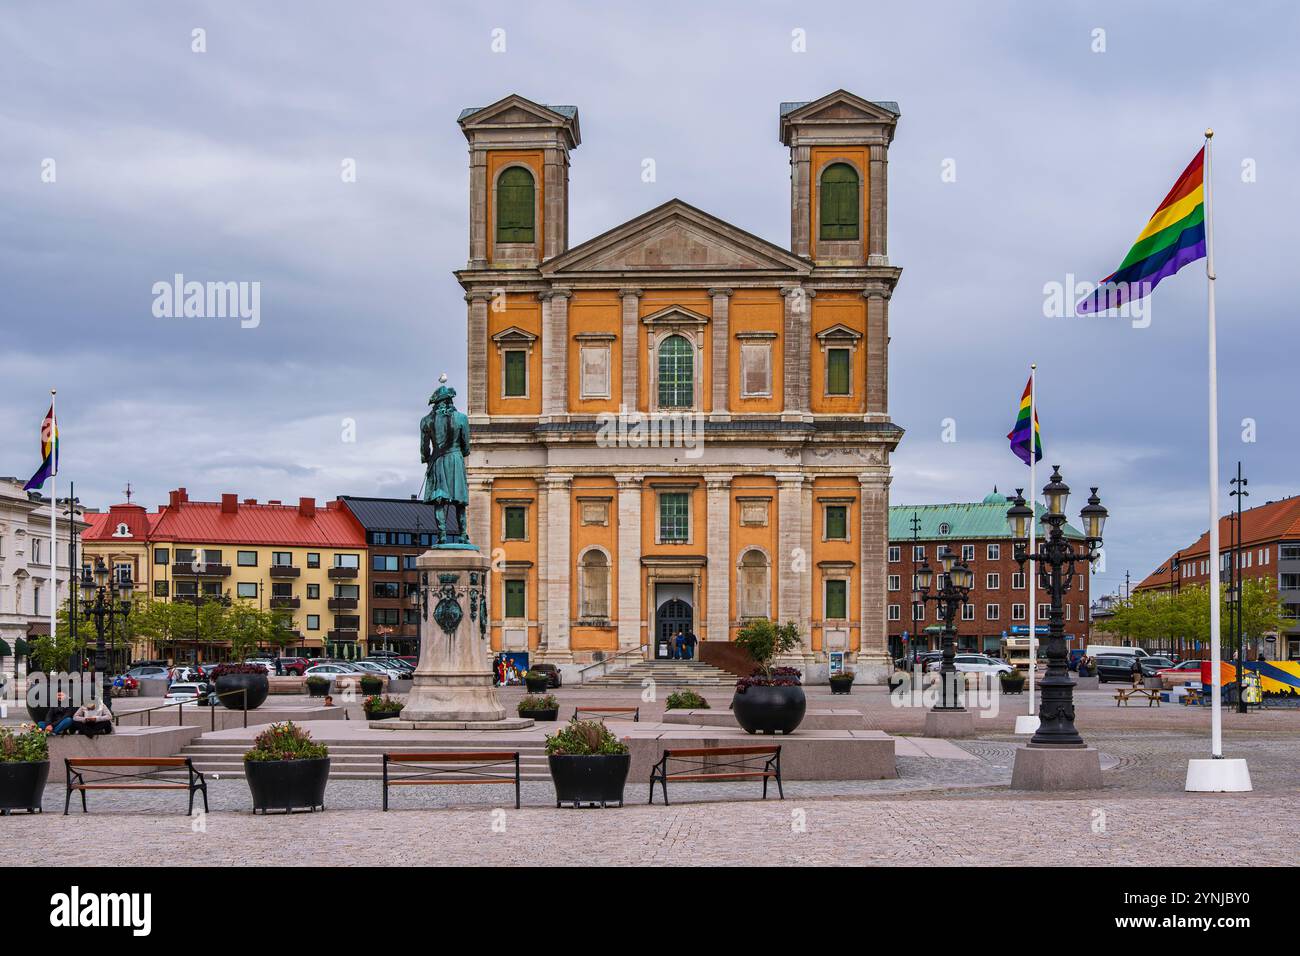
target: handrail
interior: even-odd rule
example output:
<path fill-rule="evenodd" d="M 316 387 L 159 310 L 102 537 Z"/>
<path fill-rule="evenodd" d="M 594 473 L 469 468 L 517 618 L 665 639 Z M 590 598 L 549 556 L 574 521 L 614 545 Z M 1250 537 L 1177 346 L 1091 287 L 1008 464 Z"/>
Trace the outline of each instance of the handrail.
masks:
<path fill-rule="evenodd" d="M 181 700 L 128 711 L 124 714 L 113 713 L 113 722 L 115 726 L 120 726 L 120 720 L 122 716 L 134 716 L 142 714 L 146 715 L 145 726 L 152 726 L 151 719 L 152 712 L 174 706 L 178 707 L 178 726 L 183 720 L 183 708 L 188 703 L 194 706 L 198 706 L 196 700 L 187 701 Z M 236 694 L 242 695 L 242 702 L 243 728 L 247 728 L 247 716 L 248 712 L 247 699 L 248 688 L 236 688 L 222 693 L 212 689 L 206 696 L 208 702 L 205 706 L 210 707 L 211 729 L 215 731 L 215 715 L 218 702 L 211 698 L 219 698 Z"/>
<path fill-rule="evenodd" d="M 639 654 L 642 660 L 647 659 L 650 644 L 643 644 L 637 647 L 629 648 L 614 655 L 581 667 L 578 671 L 579 683 L 585 682 L 587 672 L 597 667 L 603 668 L 600 676 L 607 672 L 607 666 L 612 662 L 617 661 L 621 658 L 628 657 L 634 654 Z"/>

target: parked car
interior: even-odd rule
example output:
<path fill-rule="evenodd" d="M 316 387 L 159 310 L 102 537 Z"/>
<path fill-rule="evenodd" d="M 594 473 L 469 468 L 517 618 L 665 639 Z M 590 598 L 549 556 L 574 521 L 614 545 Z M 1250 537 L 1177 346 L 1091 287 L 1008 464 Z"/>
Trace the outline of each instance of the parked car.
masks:
<path fill-rule="evenodd" d="M 311 664 L 307 658 L 299 657 L 280 657 L 278 660 L 281 673 L 288 676 L 302 676 Z"/>
<path fill-rule="evenodd" d="M 164 666 L 154 665 L 140 665 L 132 668 L 126 672 L 126 676 L 129 676 L 137 680 L 144 679 L 151 679 L 164 680 L 168 679 L 168 668 Z"/>
<path fill-rule="evenodd" d="M 306 676 L 321 676 L 331 679 L 337 676 L 349 675 L 354 676 L 359 672 L 357 670 L 339 663 L 321 663 L 306 669 Z"/>
<path fill-rule="evenodd" d="M 269 676 L 273 676 L 275 672 L 274 662 L 272 660 L 263 658 L 256 658 L 252 659 L 248 659 L 243 662 L 248 665 L 260 666 L 264 668 Z"/>
<path fill-rule="evenodd" d="M 1140 665 L 1136 657 L 1129 655 L 1116 655 L 1104 654 L 1096 658 L 1096 667 L 1099 684 L 1114 681 L 1126 683 L 1132 682 L 1134 676 L 1141 673 Z"/>
<path fill-rule="evenodd" d="M 1189 659 L 1157 671 L 1156 676 L 1161 680 L 1163 687 L 1170 688 L 1201 682 L 1202 666 L 1202 661 L 1194 659 Z"/>
<path fill-rule="evenodd" d="M 377 676 L 386 677 L 390 679 L 401 679 L 400 672 L 394 669 L 369 660 L 360 660 L 353 662 L 357 667 L 366 672 Z"/>
<path fill-rule="evenodd" d="M 1155 677 L 1159 671 L 1173 666 L 1174 662 L 1167 657 L 1151 656 L 1139 659 L 1139 665 L 1141 672 L 1144 677 Z"/>
<path fill-rule="evenodd" d="M 372 663 L 382 668 L 397 679 L 407 679 L 413 675 L 413 668 L 404 661 L 394 658 L 367 658 L 355 663 L 361 664 Z"/>
<path fill-rule="evenodd" d="M 998 674 L 1009 673 L 1014 670 L 1010 665 L 1000 662 L 981 654 L 957 654 L 954 659 L 954 668 L 959 672 L 994 673 Z M 932 673 L 939 672 L 942 667 L 942 658 L 930 662 L 927 666 L 927 670 Z"/>
<path fill-rule="evenodd" d="M 537 664 L 530 664 L 528 670 L 530 674 L 534 673 L 545 674 L 547 678 L 547 687 L 558 688 L 562 686 L 562 675 L 557 666 L 553 664 L 543 663 Z"/>
<path fill-rule="evenodd" d="M 179 682 L 171 685 L 164 696 L 164 700 L 170 703 L 189 701 L 196 701 L 201 698 L 206 698 L 209 692 L 209 688 L 207 682 Z"/>

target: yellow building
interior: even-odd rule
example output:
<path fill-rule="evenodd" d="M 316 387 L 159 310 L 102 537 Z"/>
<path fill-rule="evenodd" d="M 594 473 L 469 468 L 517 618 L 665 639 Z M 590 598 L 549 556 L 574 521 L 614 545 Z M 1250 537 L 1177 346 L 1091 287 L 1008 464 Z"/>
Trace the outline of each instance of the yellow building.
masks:
<path fill-rule="evenodd" d="M 615 654 L 663 656 L 662 639 L 683 628 L 709 642 L 730 641 L 749 618 L 796 621 L 804 642 L 795 660 L 812 679 L 825 674 L 830 653 L 844 653 L 864 680 L 887 674 L 886 575 L 889 457 L 903 433 L 888 413 L 888 303 L 902 270 L 890 264 L 886 250 L 887 156 L 899 115 L 897 106 L 838 91 L 814 101 L 781 104 L 778 126 L 790 161 L 790 247 L 785 249 L 676 198 L 570 249 L 568 240 L 569 154 L 581 141 L 576 107 L 540 105 L 515 94 L 459 115 L 470 156 L 469 261 L 457 274 L 468 304 L 468 413 L 472 429 L 469 530 L 475 545 L 495 559 L 490 613 L 493 650 L 528 650 L 541 659 L 568 666 Z"/>
<path fill-rule="evenodd" d="M 198 604 L 209 599 L 242 601 L 291 614 L 298 642 L 282 651 L 286 655 L 353 657 L 363 656 L 367 600 L 367 548 L 364 530 L 348 510 L 335 501 L 318 508 L 313 498 L 301 498 L 295 505 L 273 500 L 262 503 L 225 493 L 219 502 L 191 501 L 184 487 L 171 492 L 169 502 L 152 515 L 136 504 L 117 505 L 98 516 L 83 538 L 83 565 L 101 559 L 121 581 L 128 571 L 137 589 L 156 599 Z"/>

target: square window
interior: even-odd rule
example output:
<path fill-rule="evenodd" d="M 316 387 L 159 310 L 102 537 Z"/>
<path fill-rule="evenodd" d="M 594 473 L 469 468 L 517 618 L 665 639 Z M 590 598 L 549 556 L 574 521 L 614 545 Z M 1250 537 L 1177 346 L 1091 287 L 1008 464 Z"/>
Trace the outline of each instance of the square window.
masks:
<path fill-rule="evenodd" d="M 914 562 L 923 561 L 925 560 L 925 546 L 921 545 L 914 545 L 913 548 L 912 558 Z"/>
<path fill-rule="evenodd" d="M 998 620 L 1000 615 L 1000 606 L 997 604 L 988 604 L 986 607 L 986 619 L 991 621 Z"/>
<path fill-rule="evenodd" d="M 505 610 L 504 617 L 512 619 L 519 619 L 526 617 L 526 604 L 525 600 L 526 588 L 526 580 L 517 578 L 505 579 Z"/>
<path fill-rule="evenodd" d="M 888 562 L 899 562 L 901 559 L 901 546 L 889 546 L 888 551 Z"/>
<path fill-rule="evenodd" d="M 157 565 L 165 565 L 169 563 L 169 548 L 156 548 L 154 554 L 154 563 Z"/>
<path fill-rule="evenodd" d="M 892 604 L 888 606 L 888 620 L 893 621 L 897 621 L 901 620 L 901 606 L 897 604 Z"/>
<path fill-rule="evenodd" d="M 308 552 L 307 557 L 307 568 L 320 568 L 320 554 L 316 552 Z"/>
<path fill-rule="evenodd" d="M 996 573 L 988 573 L 986 576 L 986 589 L 991 590 L 995 590 L 1000 588 L 1000 574 Z"/>
<path fill-rule="evenodd" d="M 504 397 L 527 397 L 527 350 L 510 349 L 504 351 Z"/>
<path fill-rule="evenodd" d="M 962 605 L 962 612 L 961 617 L 963 621 L 973 621 L 975 618 L 975 605 L 968 603 Z"/>
<path fill-rule="evenodd" d="M 162 597 L 164 598 L 168 596 L 169 582 L 165 581 L 155 581 L 153 591 L 155 597 Z"/>
<path fill-rule="evenodd" d="M 237 552 L 237 565 L 243 567 L 253 567 L 257 565 L 257 551 L 251 551 L 241 550 Z"/>
<path fill-rule="evenodd" d="M 684 543 L 689 541 L 689 494 L 677 492 L 659 494 L 659 538 L 662 543 Z"/>
<path fill-rule="evenodd" d="M 986 553 L 987 560 L 994 561 L 1000 559 L 1000 545 L 996 544 L 987 544 Z"/>
<path fill-rule="evenodd" d="M 888 575 L 888 591 L 897 591 L 901 590 L 901 575 Z"/>
<path fill-rule="evenodd" d="M 308 584 L 306 590 L 306 595 L 308 599 L 317 600 L 320 598 L 320 584 Z"/>
<path fill-rule="evenodd" d="M 504 525 L 503 540 L 526 540 L 526 524 L 527 508 L 522 506 L 508 506 L 503 509 L 504 513 Z"/>
<path fill-rule="evenodd" d="M 975 545 L 961 545 L 961 560 L 965 563 L 969 563 L 974 560 L 975 552 Z"/>
<path fill-rule="evenodd" d="M 851 350 L 846 348 L 828 348 L 826 352 L 827 369 L 826 378 L 826 393 L 830 396 L 851 396 Z"/>
<path fill-rule="evenodd" d="M 257 582 L 237 582 L 237 595 L 239 598 L 254 599 L 258 598 L 258 586 Z"/>
<path fill-rule="evenodd" d="M 842 620 L 847 618 L 847 581 L 843 579 L 830 579 L 825 582 L 825 619 Z"/>
<path fill-rule="evenodd" d="M 848 508 L 844 505 L 826 505 L 825 510 L 825 540 L 847 540 L 847 514 Z"/>
<path fill-rule="evenodd" d="M 316 631 L 320 629 L 320 616 L 316 614 L 308 614 L 306 617 L 306 629 L 310 631 Z"/>

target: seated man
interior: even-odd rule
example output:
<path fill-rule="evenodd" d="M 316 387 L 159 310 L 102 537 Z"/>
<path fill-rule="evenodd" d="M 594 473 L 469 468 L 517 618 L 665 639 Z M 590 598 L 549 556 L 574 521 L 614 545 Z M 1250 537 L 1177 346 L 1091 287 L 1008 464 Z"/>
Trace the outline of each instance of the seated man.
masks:
<path fill-rule="evenodd" d="M 112 733 L 112 715 L 100 698 L 94 698 L 78 708 L 72 718 L 74 728 L 77 732 L 90 737 Z"/>
<path fill-rule="evenodd" d="M 72 726 L 73 709 L 67 705 L 67 698 L 63 692 L 59 691 L 56 696 L 55 705 L 48 710 L 44 723 L 44 728 L 46 732 L 56 735 L 60 735 L 68 731 Z"/>

